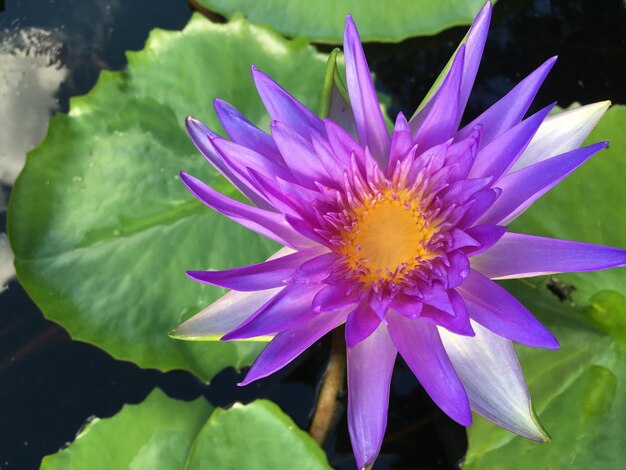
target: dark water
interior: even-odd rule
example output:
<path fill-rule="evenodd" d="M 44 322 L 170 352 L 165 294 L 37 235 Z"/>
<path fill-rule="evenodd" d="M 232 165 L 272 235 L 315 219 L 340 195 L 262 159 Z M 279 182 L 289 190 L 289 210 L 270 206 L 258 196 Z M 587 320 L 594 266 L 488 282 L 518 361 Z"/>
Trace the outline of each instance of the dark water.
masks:
<path fill-rule="evenodd" d="M 482 62 L 465 115 L 474 117 L 505 94 L 521 79 L 550 57 L 558 55 L 558 60 L 534 102 L 533 112 L 555 101 L 564 108 L 577 101 L 583 104 L 609 99 L 616 103 L 626 103 L 626 8 L 622 0 L 501 0 L 496 5 Z M 451 29 L 433 37 L 406 40 L 398 49 L 385 45 L 368 45 L 366 52 L 380 80 L 381 88 L 391 95 L 395 105 L 390 110 L 392 114 L 400 110 L 410 116 L 466 32 L 465 27 Z"/>
<path fill-rule="evenodd" d="M 242 377 L 233 370 L 222 371 L 208 387 L 185 372 L 162 373 L 152 370 L 142 370 L 130 363 L 115 360 L 95 347 L 71 340 L 62 328 L 46 320 L 14 280 L 0 297 L 0 469 L 36 469 L 43 455 L 53 453 L 69 441 L 90 416 L 112 417 L 125 403 L 140 403 L 154 387 L 160 387 L 174 398 L 191 399 L 204 394 L 216 406 L 263 397 L 276 401 L 302 427 L 307 428 L 315 398 L 315 386 L 323 370 L 329 345 L 324 340 L 284 371 L 243 389 L 234 385 Z M 469 118 L 488 106 L 547 58 L 558 53 L 561 57 L 535 103 L 537 109 L 557 99 L 563 107 L 575 101 L 586 103 L 610 98 L 615 103 L 626 103 L 626 11 L 623 0 L 550 1 L 546 0 L 501 0 L 497 5 L 484 59 L 467 112 Z M 181 29 L 192 13 L 184 0 L 93 0 L 47 0 L 9 1 L 0 17 L 0 34 L 32 26 L 52 31 L 61 45 L 55 56 L 68 70 L 68 76 L 57 95 L 59 109 L 67 110 L 69 96 L 86 93 L 94 83 L 100 69 L 122 69 L 125 64 L 124 50 L 141 49 L 151 28 Z M 447 419 L 430 401 L 410 373 L 399 363 L 393 378 L 389 425 L 382 453 L 376 468 L 454 469 L 466 450 L 465 430 Z M 377 86 L 392 97 L 391 113 L 401 110 L 410 115 L 467 29 L 455 28 L 433 37 L 408 40 L 398 45 L 368 44 L 365 49 L 377 78 Z M 354 468 L 344 415 L 326 445 L 332 465 L 338 468 Z M 6 231 L 4 214 L 0 214 L 0 232 Z"/>

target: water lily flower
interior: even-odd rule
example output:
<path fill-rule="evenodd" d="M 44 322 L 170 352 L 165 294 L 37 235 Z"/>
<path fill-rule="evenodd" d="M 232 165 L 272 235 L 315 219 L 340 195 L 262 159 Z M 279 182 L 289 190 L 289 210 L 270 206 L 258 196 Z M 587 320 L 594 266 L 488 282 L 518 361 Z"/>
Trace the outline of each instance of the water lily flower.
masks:
<path fill-rule="evenodd" d="M 200 152 L 250 201 L 250 205 L 227 197 L 182 171 L 181 179 L 200 201 L 245 227 L 285 246 L 266 262 L 222 271 L 190 271 L 187 275 L 196 280 L 232 290 L 176 330 L 174 337 L 197 338 L 219 335 L 226 341 L 269 336 L 273 338 L 251 366 L 243 385 L 263 378 L 285 366 L 328 332 L 345 324 L 348 378 L 348 425 L 358 467 L 370 466 L 379 453 L 386 426 L 391 376 L 398 352 L 436 404 L 455 421 L 468 427 L 472 422 L 471 409 L 503 427 L 538 442 L 548 438 L 536 419 L 512 342 L 541 348 L 558 349 L 558 341 L 523 305 L 493 280 L 567 272 L 591 271 L 626 265 L 626 250 L 509 232 L 506 226 L 534 202 L 608 144 L 600 143 L 578 148 L 611 103 L 597 103 L 549 116 L 553 104 L 525 118 L 538 89 L 556 60 L 549 59 L 477 118 L 461 128 L 460 123 L 479 65 L 491 17 L 491 3 L 484 4 L 438 89 L 410 121 L 399 113 L 391 134 L 387 129 L 353 18 L 347 17 L 344 46 L 350 113 L 322 120 L 261 71 L 252 67 L 254 83 L 272 119 L 269 134 L 257 128 L 232 106 L 216 99 L 215 110 L 229 139 L 221 137 L 193 118 L 186 120 L 189 133 Z"/>

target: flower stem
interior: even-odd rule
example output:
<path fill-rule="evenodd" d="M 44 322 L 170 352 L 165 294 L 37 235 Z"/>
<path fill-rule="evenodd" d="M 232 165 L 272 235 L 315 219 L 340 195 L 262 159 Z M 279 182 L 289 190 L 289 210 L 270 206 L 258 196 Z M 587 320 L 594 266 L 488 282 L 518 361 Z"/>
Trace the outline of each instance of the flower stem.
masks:
<path fill-rule="evenodd" d="M 193 9 L 204 15 L 206 17 L 211 21 L 215 23 L 224 23 L 226 22 L 225 18 L 220 15 L 216 13 L 211 11 L 205 7 L 197 0 L 187 0 L 192 9 Z"/>
<path fill-rule="evenodd" d="M 311 423 L 309 433 L 320 446 L 324 443 L 331 429 L 339 416 L 339 403 L 338 396 L 344 389 L 346 370 L 346 349 L 343 328 L 338 328 L 333 331 L 328 363 L 323 378 L 315 411 Z"/>

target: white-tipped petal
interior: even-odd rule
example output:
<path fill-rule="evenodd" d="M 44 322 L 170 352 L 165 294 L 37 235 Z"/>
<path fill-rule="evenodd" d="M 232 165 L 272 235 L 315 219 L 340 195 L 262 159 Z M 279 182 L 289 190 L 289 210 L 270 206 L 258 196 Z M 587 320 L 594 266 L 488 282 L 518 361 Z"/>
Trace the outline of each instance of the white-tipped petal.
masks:
<path fill-rule="evenodd" d="M 237 327 L 271 298 L 278 294 L 285 287 L 278 287 L 271 289 L 248 292 L 230 291 L 213 303 L 191 318 L 183 323 L 170 333 L 173 338 L 188 340 L 218 340 L 226 333 Z M 288 247 L 284 247 L 267 259 L 273 260 L 296 252 Z M 264 342 L 272 338 L 266 336 L 258 339 Z"/>
<path fill-rule="evenodd" d="M 280 287 L 261 291 L 247 292 L 230 291 L 215 302 L 182 324 L 169 334 L 172 338 L 187 340 L 219 340 L 223 335 L 237 327 L 271 298 L 279 293 L 285 287 Z M 272 337 L 255 338 L 260 341 L 268 341 Z"/>
<path fill-rule="evenodd" d="M 397 351 L 384 324 L 380 323 L 378 327 L 370 336 L 347 350 L 348 399 L 347 413 L 350 437 L 358 468 L 366 468 L 373 464 L 380 450 L 386 429 L 388 412 L 390 387 Z"/>
<path fill-rule="evenodd" d="M 537 421 L 523 375 L 511 341 L 493 333 L 475 322 L 471 322 L 476 335 L 473 337 L 457 335 L 442 328 L 438 329 L 446 351 L 467 392 L 472 409 L 493 422 L 517 434 L 536 441 L 546 442 L 551 439 Z"/>
<path fill-rule="evenodd" d="M 509 171 L 510 173 L 533 164 L 570 151 L 579 148 L 612 103 L 609 101 L 602 101 L 562 112 L 546 118 L 531 141 L 527 148 Z"/>

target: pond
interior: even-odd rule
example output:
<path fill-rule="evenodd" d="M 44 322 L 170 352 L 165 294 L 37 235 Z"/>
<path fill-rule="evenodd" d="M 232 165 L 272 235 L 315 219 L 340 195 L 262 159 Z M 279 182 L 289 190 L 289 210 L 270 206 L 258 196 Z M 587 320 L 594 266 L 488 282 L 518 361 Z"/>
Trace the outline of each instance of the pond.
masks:
<path fill-rule="evenodd" d="M 68 112 L 70 97 L 86 94 L 94 85 L 101 70 L 123 70 L 126 64 L 125 50 L 141 50 L 152 28 L 182 30 L 193 12 L 185 0 L 99 0 L 87 2 L 76 0 L 9 0 L 0 14 L 0 248 L 0 287 L 7 284 L 0 297 L 0 470 L 37 468 L 42 458 L 71 442 L 80 428 L 94 417 L 113 417 L 125 403 L 140 403 L 157 386 L 172 397 L 189 401 L 203 395 L 216 407 L 265 397 L 275 402 L 302 428 L 308 428 L 319 380 L 324 370 L 330 345 L 327 337 L 282 371 L 247 387 L 236 387 L 245 374 L 231 369 L 223 370 L 207 385 L 183 370 L 164 373 L 115 359 L 93 345 L 73 340 L 62 327 L 46 319 L 13 276 L 11 251 L 6 240 L 6 208 L 12 184 L 23 165 L 26 154 L 45 137 L 48 119 L 56 112 Z M 584 104 L 607 99 L 626 105 L 626 9 L 622 0 L 591 1 L 500 0 L 496 7 L 482 65 L 463 120 L 467 122 L 503 95 L 520 79 L 553 54 L 559 54 L 559 61 L 529 111 L 535 112 L 555 100 L 563 108 L 577 102 Z M 468 446 L 465 429 L 448 418 L 432 402 L 405 365 L 398 360 L 394 374 L 387 433 L 376 468 L 458 468 Z M 389 97 L 389 115 L 402 111 L 410 116 L 466 32 L 466 26 L 452 28 L 434 36 L 409 39 L 397 44 L 368 43 L 364 46 L 379 90 Z M 354 464 L 345 417 L 340 418 L 325 446 L 332 467 L 350 469 Z M 327 53 L 333 48 L 319 44 L 319 49 Z"/>

